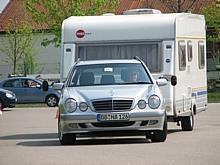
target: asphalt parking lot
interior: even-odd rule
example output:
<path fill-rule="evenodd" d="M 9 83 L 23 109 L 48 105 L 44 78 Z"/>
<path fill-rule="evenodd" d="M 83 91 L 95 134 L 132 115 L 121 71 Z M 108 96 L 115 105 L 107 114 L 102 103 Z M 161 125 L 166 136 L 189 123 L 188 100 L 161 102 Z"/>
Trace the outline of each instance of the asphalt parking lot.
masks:
<path fill-rule="evenodd" d="M 41 164 L 48 165 L 68 165 L 72 164 L 79 165 L 106 165 L 110 164 L 143 165 L 147 165 L 151 164 L 162 165 L 219 165 L 220 141 L 220 104 L 208 104 L 208 110 L 199 114 L 195 118 L 195 130 L 188 132 L 182 132 L 180 127 L 177 126 L 173 123 L 169 123 L 169 130 L 167 140 L 163 143 L 152 143 L 141 136 L 124 137 L 86 138 L 78 138 L 76 144 L 71 146 L 61 146 L 57 137 L 57 122 L 55 118 L 56 108 L 41 107 L 29 108 L 20 108 L 6 109 L 0 117 L 0 165 L 37 165 Z"/>

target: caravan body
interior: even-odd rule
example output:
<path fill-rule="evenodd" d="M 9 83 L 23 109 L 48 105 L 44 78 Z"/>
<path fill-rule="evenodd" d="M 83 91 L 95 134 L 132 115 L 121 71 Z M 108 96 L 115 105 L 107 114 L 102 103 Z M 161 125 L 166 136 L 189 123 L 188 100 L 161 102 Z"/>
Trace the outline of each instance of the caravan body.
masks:
<path fill-rule="evenodd" d="M 62 30 L 62 48 L 61 71 L 61 79 L 64 80 L 66 78 L 70 68 L 79 57 L 82 60 L 113 59 L 128 59 L 138 55 L 145 63 L 153 74 L 154 78 L 165 78 L 169 81 L 174 78 L 177 78 L 177 83 L 174 87 L 170 83 L 160 89 L 165 97 L 167 116 L 175 121 L 179 121 L 181 117 L 185 117 L 207 108 L 206 55 L 206 40 L 204 16 L 190 13 L 174 13 L 172 14 L 154 14 L 132 15 L 117 15 L 95 16 L 73 16 L 63 21 Z"/>

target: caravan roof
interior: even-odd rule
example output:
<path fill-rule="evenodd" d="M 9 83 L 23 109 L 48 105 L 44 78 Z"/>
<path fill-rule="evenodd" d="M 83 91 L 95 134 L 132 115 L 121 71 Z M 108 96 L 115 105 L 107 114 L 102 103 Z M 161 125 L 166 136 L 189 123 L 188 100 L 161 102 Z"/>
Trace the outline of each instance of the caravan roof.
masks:
<path fill-rule="evenodd" d="M 68 18 L 64 21 L 62 26 L 63 30 L 63 42 L 83 42 L 99 41 L 132 40 L 156 40 L 173 39 L 177 37 L 188 36 L 201 37 L 205 37 L 205 25 L 204 16 L 195 14 L 187 13 L 173 13 L 169 14 L 162 14 L 128 15 L 114 15 L 92 16 L 73 16 Z M 78 32 L 83 34 L 83 36 L 77 36 Z M 201 23 L 204 28 L 201 30 Z"/>

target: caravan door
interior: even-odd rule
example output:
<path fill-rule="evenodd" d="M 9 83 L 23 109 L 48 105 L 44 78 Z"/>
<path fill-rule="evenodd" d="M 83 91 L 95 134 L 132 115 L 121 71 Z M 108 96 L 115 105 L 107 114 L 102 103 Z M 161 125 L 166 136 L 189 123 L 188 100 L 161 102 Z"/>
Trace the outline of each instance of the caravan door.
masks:
<path fill-rule="evenodd" d="M 162 64 L 162 68 L 161 72 L 157 73 L 153 73 L 154 78 L 156 79 L 160 78 L 164 78 L 168 80 L 170 82 L 165 86 L 161 86 L 160 88 L 162 92 L 164 98 L 165 103 L 165 107 L 167 115 L 167 116 L 171 116 L 175 115 L 174 106 L 174 86 L 172 86 L 170 81 L 172 76 L 175 75 L 174 70 L 174 61 L 175 63 L 174 54 L 175 47 L 174 45 L 174 41 L 163 41 L 162 44 L 162 61 L 161 66 Z"/>
<path fill-rule="evenodd" d="M 62 69 L 61 72 L 61 80 L 65 80 L 63 79 L 66 78 L 68 74 L 70 69 L 73 65 L 75 61 L 75 46 L 76 48 L 75 44 L 71 44 L 67 43 L 69 44 L 64 44 L 63 47 L 63 55 L 60 57 L 62 58 L 61 61 L 62 61 L 61 66 L 62 64 L 61 69 Z"/>
<path fill-rule="evenodd" d="M 158 79 L 161 76 L 165 78 L 169 81 L 171 81 L 171 78 L 174 74 L 175 76 L 174 69 L 174 63 L 175 61 L 174 56 L 174 52 L 175 48 L 174 41 L 163 41 L 162 47 L 163 57 L 163 61 L 162 66 L 163 64 L 163 70 L 162 75 L 157 75 L 159 76 Z M 160 88 L 165 99 L 165 106 L 166 112 L 168 116 L 172 116 L 175 115 L 174 106 L 174 86 L 171 85 L 171 82 L 164 86 L 160 87 Z"/>

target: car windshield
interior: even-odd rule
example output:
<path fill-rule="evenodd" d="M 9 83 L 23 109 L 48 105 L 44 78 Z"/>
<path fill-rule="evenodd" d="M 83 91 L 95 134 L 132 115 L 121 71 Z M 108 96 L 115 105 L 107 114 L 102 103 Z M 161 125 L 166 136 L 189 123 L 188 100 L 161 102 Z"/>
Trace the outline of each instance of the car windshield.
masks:
<path fill-rule="evenodd" d="M 104 85 L 116 85 L 137 84 L 152 84 L 152 81 L 149 75 L 143 66 L 139 63 L 111 63 L 109 64 L 102 64 L 84 65 L 80 65 L 75 67 L 72 71 L 67 81 L 67 86 L 71 87 L 78 86 L 83 86 Z"/>

